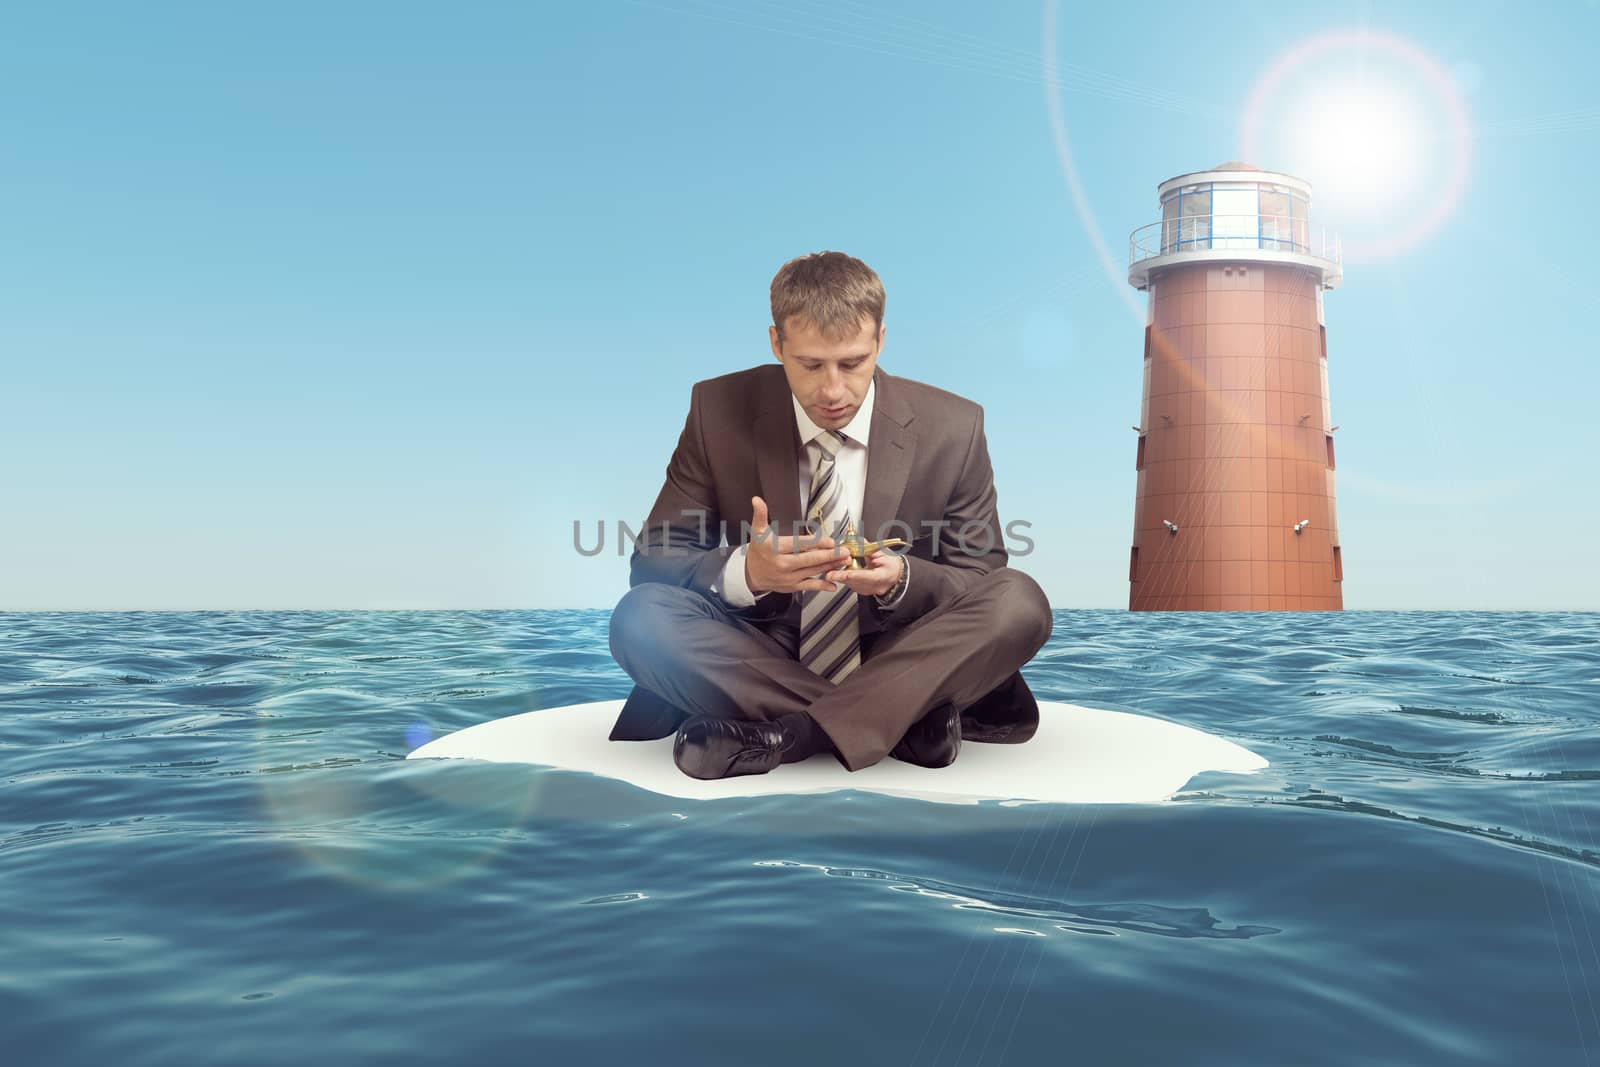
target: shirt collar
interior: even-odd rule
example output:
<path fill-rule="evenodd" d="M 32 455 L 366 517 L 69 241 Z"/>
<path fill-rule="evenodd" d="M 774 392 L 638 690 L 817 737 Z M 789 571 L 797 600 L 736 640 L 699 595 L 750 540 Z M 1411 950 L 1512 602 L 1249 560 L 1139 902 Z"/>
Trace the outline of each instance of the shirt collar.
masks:
<path fill-rule="evenodd" d="M 874 374 L 864 399 L 851 421 L 838 429 L 848 437 L 863 445 L 867 444 L 873 409 L 876 379 Z M 791 399 L 797 422 L 802 448 L 824 431 L 809 418 L 800 402 L 791 392 Z"/>

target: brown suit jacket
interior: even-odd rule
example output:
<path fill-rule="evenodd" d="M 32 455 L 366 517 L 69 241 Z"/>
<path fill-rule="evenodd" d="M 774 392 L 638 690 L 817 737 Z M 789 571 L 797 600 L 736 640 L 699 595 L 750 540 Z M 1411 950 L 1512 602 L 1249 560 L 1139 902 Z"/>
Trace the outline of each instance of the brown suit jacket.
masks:
<path fill-rule="evenodd" d="M 653 581 L 692 588 L 732 613 L 759 626 L 784 616 L 797 627 L 800 605 L 795 594 L 771 592 L 746 609 L 730 607 L 713 588 L 728 558 L 748 536 L 752 496 L 760 495 L 767 504 L 770 524 L 779 535 L 803 532 L 797 468 L 801 445 L 784 367 L 775 362 L 694 383 L 685 426 L 667 468 L 664 484 L 637 539 L 630 563 L 630 586 Z M 979 404 L 920 381 L 890 375 L 878 366 L 868 447 L 867 480 L 857 531 L 868 541 L 897 536 L 910 541 L 911 575 L 905 595 L 892 609 L 879 608 L 874 597 L 860 596 L 856 607 L 865 663 L 878 634 L 907 625 L 1008 560 Z M 1019 672 L 977 705 L 963 711 L 963 726 L 992 740 L 1026 741 L 1038 723 L 1037 704 Z M 609 737 L 614 740 L 654 739 L 672 734 L 687 713 L 647 690 L 635 685 Z"/>

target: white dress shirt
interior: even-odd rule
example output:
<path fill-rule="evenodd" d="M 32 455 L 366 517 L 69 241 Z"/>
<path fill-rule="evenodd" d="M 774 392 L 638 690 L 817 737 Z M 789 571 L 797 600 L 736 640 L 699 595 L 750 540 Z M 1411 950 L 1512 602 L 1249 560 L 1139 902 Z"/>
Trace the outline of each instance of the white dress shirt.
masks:
<path fill-rule="evenodd" d="M 841 490 L 858 530 L 864 533 L 862 513 L 867 470 L 868 437 L 874 403 L 875 383 L 873 379 L 860 407 L 850 422 L 839 429 L 846 437 L 835 457 L 835 474 L 841 481 Z M 736 607 L 749 607 L 771 590 L 758 595 L 751 592 L 745 577 L 745 561 L 748 545 L 742 545 L 727 558 L 720 581 L 712 587 L 729 604 Z M 802 444 L 797 457 L 797 476 L 801 501 L 805 502 L 810 490 L 813 449 L 809 447 L 811 441 L 826 431 L 812 421 L 791 390 L 791 399 Z M 909 584 L 909 579 L 893 601 L 878 600 L 882 607 L 892 607 L 902 599 Z"/>

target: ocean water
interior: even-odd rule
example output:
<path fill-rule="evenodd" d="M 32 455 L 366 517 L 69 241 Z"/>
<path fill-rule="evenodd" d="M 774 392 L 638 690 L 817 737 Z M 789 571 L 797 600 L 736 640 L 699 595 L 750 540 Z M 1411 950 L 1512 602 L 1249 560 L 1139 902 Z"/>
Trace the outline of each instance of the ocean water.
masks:
<path fill-rule="evenodd" d="M 1038 697 L 1169 717 L 1239 741 L 1272 763 L 1258 776 L 1202 775 L 1166 804 L 950 806 L 860 792 L 693 803 L 582 773 L 459 761 L 403 761 L 425 738 L 528 709 L 624 697 L 630 684 L 608 655 L 606 611 L 0 614 L 0 1054 L 8 1064 L 603 1063 L 692 1064 L 1586 1064 L 1600 1061 L 1600 614 L 1495 612 L 1145 613 L 1058 610 L 1052 639 L 1024 672 Z"/>

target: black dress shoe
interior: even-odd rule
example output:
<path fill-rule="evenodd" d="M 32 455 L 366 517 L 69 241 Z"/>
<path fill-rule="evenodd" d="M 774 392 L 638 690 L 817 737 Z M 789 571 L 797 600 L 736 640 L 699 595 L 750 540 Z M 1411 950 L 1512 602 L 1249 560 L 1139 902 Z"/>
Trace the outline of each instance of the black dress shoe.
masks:
<path fill-rule="evenodd" d="M 959 751 L 962 737 L 960 716 L 956 708 L 947 702 L 932 709 L 910 727 L 899 743 L 891 750 L 890 755 L 903 761 L 930 768 L 944 767 L 954 762 Z"/>
<path fill-rule="evenodd" d="M 695 715 L 683 722 L 676 733 L 673 748 L 674 761 L 683 772 L 698 779 L 714 779 L 765 773 L 779 765 L 783 755 L 796 739 L 782 724 L 775 721 L 732 720 Z"/>
<path fill-rule="evenodd" d="M 1034 727 L 1030 725 L 1025 730 L 1017 724 L 1009 723 L 987 723 L 974 720 L 963 716 L 960 723 L 961 738 L 966 741 L 1007 744 L 1021 743 L 1029 739 L 1034 733 Z"/>

